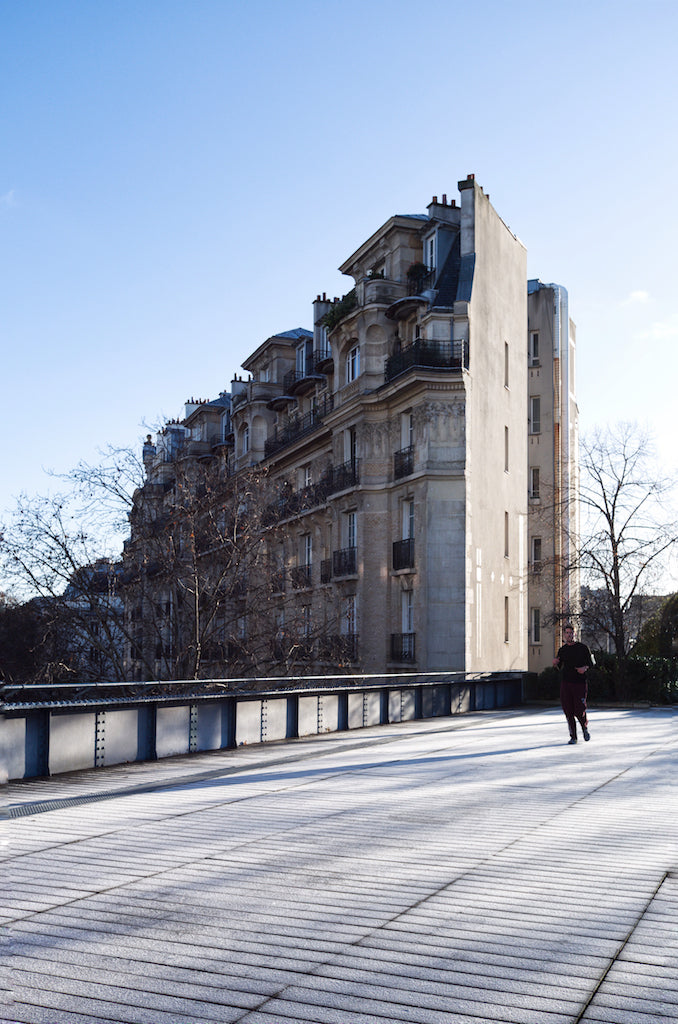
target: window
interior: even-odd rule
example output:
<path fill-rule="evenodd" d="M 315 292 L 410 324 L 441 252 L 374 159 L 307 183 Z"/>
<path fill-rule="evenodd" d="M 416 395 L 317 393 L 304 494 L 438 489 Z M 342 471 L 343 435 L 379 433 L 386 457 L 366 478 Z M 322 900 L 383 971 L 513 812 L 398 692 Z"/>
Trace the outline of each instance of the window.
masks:
<path fill-rule="evenodd" d="M 429 270 L 435 270 L 435 235 L 428 238 L 424 244 L 424 262 Z"/>
<path fill-rule="evenodd" d="M 302 538 L 302 564 L 309 567 L 312 563 L 312 534 L 305 534 Z"/>
<path fill-rule="evenodd" d="M 341 630 L 343 635 L 355 635 L 357 631 L 356 629 L 357 619 L 357 600 L 356 595 L 349 595 L 343 599 Z"/>
<path fill-rule="evenodd" d="M 413 595 L 413 591 L 404 591 L 401 595 L 401 618 L 402 632 L 405 634 L 410 634 L 414 632 L 414 625 L 413 612 L 414 608 Z"/>
<path fill-rule="evenodd" d="M 533 537 L 531 541 L 531 567 L 533 573 L 539 573 L 542 569 L 542 541 L 541 537 Z"/>
<path fill-rule="evenodd" d="M 357 513 L 353 510 L 346 513 L 345 517 L 346 529 L 346 539 L 348 548 L 353 548 L 357 547 Z"/>
<path fill-rule="evenodd" d="M 411 410 L 408 411 L 401 414 L 401 448 L 405 449 L 411 447 L 414 442 L 414 430 L 413 415 Z"/>
<path fill-rule="evenodd" d="M 504 601 L 504 642 L 507 643 L 509 642 L 509 600 L 508 596 L 505 596 Z"/>
<path fill-rule="evenodd" d="M 250 448 L 250 432 L 249 425 L 246 424 L 243 429 L 242 436 L 242 454 L 246 454 Z"/>
<path fill-rule="evenodd" d="M 349 383 L 356 379 L 360 373 L 360 350 L 358 346 L 356 346 L 349 351 L 346 364 L 346 382 Z"/>
<path fill-rule="evenodd" d="M 540 411 L 540 397 L 534 396 L 529 398 L 529 432 L 532 434 L 537 434 L 541 432 Z"/>
<path fill-rule="evenodd" d="M 295 366 L 297 373 L 303 373 L 305 370 L 305 344 L 300 344 L 296 349 L 296 362 Z"/>
<path fill-rule="evenodd" d="M 505 342 L 504 347 L 504 385 L 507 389 L 509 386 L 509 346 L 508 342 Z"/>
<path fill-rule="evenodd" d="M 415 535 L 414 529 L 415 525 L 415 507 L 413 499 L 409 498 L 402 502 L 402 539 L 412 539 Z"/>
<path fill-rule="evenodd" d="M 299 487 L 303 489 L 310 486 L 312 483 L 312 473 L 310 464 L 300 467 L 298 474 Z"/>
<path fill-rule="evenodd" d="M 529 497 L 532 499 L 539 499 L 540 495 L 540 471 L 539 467 L 531 467 L 529 471 Z"/>
<path fill-rule="evenodd" d="M 509 472 L 509 430 L 508 426 L 505 426 L 504 435 L 504 468 L 505 472 Z"/>
<path fill-rule="evenodd" d="M 540 608 L 531 608 L 530 613 L 530 625 L 531 641 L 533 644 L 537 644 L 541 642 L 541 637 L 540 633 L 541 629 L 540 616 Z"/>
<path fill-rule="evenodd" d="M 352 427 L 345 431 L 344 438 L 345 459 L 355 465 L 357 458 L 357 432 L 355 427 Z"/>
<path fill-rule="evenodd" d="M 539 346 L 539 332 L 530 332 L 529 337 L 528 348 L 529 366 L 536 366 L 540 365 Z"/>
<path fill-rule="evenodd" d="M 508 511 L 505 511 L 504 516 L 504 556 L 507 557 L 509 556 L 509 515 Z"/>

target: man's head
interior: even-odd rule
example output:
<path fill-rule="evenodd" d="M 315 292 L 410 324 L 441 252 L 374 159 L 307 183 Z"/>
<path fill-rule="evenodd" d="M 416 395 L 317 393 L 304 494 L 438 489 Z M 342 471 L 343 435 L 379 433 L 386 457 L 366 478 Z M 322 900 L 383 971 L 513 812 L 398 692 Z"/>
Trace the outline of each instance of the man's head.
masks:
<path fill-rule="evenodd" d="M 570 624 L 565 625 L 563 632 L 565 643 L 570 644 L 574 643 L 574 627 Z"/>

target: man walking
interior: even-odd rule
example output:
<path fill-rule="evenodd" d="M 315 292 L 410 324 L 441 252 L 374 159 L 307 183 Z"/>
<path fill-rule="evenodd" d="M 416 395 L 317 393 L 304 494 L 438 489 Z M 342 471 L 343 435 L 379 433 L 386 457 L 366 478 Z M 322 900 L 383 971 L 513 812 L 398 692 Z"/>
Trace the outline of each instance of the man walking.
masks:
<path fill-rule="evenodd" d="M 564 645 L 560 647 L 552 664 L 562 670 L 560 692 L 561 705 L 567 720 L 570 734 L 569 744 L 577 744 L 577 735 L 576 722 L 579 721 L 582 729 L 584 740 L 589 741 L 590 737 L 587 718 L 587 686 L 586 673 L 593 664 L 591 654 L 587 646 L 581 642 L 575 642 L 573 625 L 564 626 Z"/>

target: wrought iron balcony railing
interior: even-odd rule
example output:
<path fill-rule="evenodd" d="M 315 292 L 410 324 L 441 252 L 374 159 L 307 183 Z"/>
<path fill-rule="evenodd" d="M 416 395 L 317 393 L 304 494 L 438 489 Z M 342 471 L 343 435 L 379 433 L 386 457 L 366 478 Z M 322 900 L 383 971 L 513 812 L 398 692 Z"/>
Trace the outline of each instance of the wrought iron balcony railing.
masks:
<path fill-rule="evenodd" d="M 410 368 L 449 370 L 459 370 L 463 368 L 468 368 L 468 344 L 460 341 L 448 342 L 418 340 L 395 353 L 386 360 L 385 373 L 386 381 L 390 381 Z"/>
<path fill-rule="evenodd" d="M 313 409 L 302 416 L 293 417 L 281 428 L 276 428 L 271 436 L 266 440 L 264 449 L 266 458 L 270 456 L 304 436 L 316 430 L 322 425 L 323 419 L 333 408 L 333 396 L 325 395 L 322 401 L 318 403 Z"/>
<path fill-rule="evenodd" d="M 355 633 L 325 636 L 319 640 L 318 653 L 321 661 L 339 665 L 357 662 L 359 655 L 359 635 Z"/>
<path fill-rule="evenodd" d="M 414 567 L 414 538 L 408 538 L 393 542 L 393 570 L 409 569 Z"/>
<path fill-rule="evenodd" d="M 296 589 L 303 589 L 311 586 L 312 580 L 312 564 L 306 564 L 290 568 L 289 573 L 292 586 Z"/>
<path fill-rule="evenodd" d="M 394 453 L 394 479 L 399 479 L 412 473 L 414 469 L 414 446 L 409 446 Z"/>
<path fill-rule="evenodd" d="M 357 573 L 357 547 L 349 547 L 347 548 L 334 551 L 332 561 L 333 577 L 340 577 L 354 575 Z"/>
<path fill-rule="evenodd" d="M 391 634 L 391 661 L 403 663 L 414 663 L 416 659 L 416 633 L 398 633 L 396 634 Z"/>

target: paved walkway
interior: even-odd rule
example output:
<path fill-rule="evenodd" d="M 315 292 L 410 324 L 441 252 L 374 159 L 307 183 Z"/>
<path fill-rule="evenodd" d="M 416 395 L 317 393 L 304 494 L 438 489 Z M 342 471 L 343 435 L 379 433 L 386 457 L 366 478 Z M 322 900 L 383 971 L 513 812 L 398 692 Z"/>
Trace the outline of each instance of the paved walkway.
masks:
<path fill-rule="evenodd" d="M 560 711 L 526 709 L 416 722 L 136 766 L 113 768 L 9 786 L 9 819 L 0 822 L 2 961 L 0 1021 L 36 1024 L 167 1024 L 331 1022 L 338 1024 L 476 1024 L 480 1022 L 662 1024 L 678 1021 L 678 710 L 592 712 L 590 742 L 568 747 L 566 726 Z"/>

